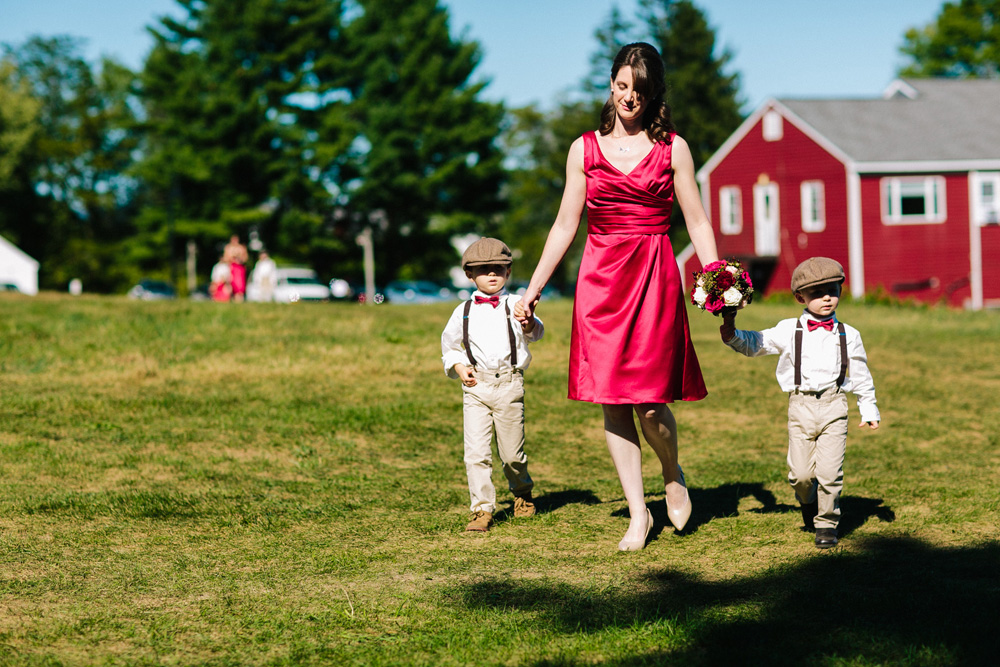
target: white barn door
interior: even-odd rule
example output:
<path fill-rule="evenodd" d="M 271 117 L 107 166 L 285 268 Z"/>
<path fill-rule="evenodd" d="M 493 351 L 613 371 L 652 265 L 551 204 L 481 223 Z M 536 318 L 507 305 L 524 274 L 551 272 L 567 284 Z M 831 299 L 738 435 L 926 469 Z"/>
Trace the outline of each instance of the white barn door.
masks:
<path fill-rule="evenodd" d="M 762 184 L 756 184 L 753 189 L 754 199 L 754 225 L 755 255 L 760 256 L 778 256 L 780 249 L 779 209 L 778 200 L 778 187 L 776 183 L 770 182 Z"/>

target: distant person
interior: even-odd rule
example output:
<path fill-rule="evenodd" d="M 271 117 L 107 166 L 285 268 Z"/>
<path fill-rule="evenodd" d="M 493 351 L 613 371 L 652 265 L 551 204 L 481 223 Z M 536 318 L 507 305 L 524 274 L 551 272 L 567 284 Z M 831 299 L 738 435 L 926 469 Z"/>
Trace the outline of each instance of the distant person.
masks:
<path fill-rule="evenodd" d="M 230 301 L 232 297 L 231 276 L 231 271 L 229 263 L 225 261 L 224 254 L 213 267 L 211 274 L 209 290 L 210 296 L 213 301 Z"/>
<path fill-rule="evenodd" d="M 711 223 L 701 203 L 691 151 L 685 140 L 674 131 L 669 104 L 665 102 L 666 84 L 663 60 L 654 47 L 644 42 L 623 46 L 610 64 L 609 95 L 602 111 L 598 130 L 586 132 L 569 147 L 563 196 L 541 256 L 523 296 L 521 317 L 530 317 L 541 293 L 575 239 L 585 209 L 588 228 L 575 294 L 569 363 L 569 398 L 602 405 L 606 443 L 629 507 L 629 527 L 617 547 L 624 552 L 644 549 L 654 523 L 646 502 L 639 431 L 659 459 L 668 518 L 677 530 L 683 530 L 693 510 L 678 456 L 677 425 L 668 403 L 701 400 L 708 394 L 689 331 L 684 292 L 668 233 L 674 202 L 681 208 L 692 243 L 703 265 L 719 260 Z"/>
<path fill-rule="evenodd" d="M 251 275 L 251 282 L 255 289 L 257 301 L 269 302 L 273 301 L 274 290 L 277 282 L 276 273 L 277 269 L 276 264 L 267 252 L 261 252 L 255 265 Z"/>
<path fill-rule="evenodd" d="M 244 301 L 246 292 L 247 264 L 249 259 L 247 248 L 240 241 L 238 235 L 232 235 L 230 240 L 224 249 L 224 260 L 230 265 L 232 300 L 239 302 Z"/>
<path fill-rule="evenodd" d="M 814 545 L 822 550 L 838 544 L 838 529 L 848 422 L 848 404 L 845 392 L 853 392 L 857 397 L 862 424 L 874 430 L 879 428 L 880 416 L 876 403 L 874 383 L 867 364 L 867 356 L 858 330 L 837 320 L 836 312 L 845 276 L 842 266 L 833 259 L 814 256 L 800 264 L 792 274 L 791 289 L 797 302 L 806 307 L 800 317 L 782 320 L 775 327 L 761 331 L 742 331 L 735 328 L 736 310 L 724 310 L 720 333 L 724 343 L 746 356 L 779 355 L 776 376 L 782 391 L 789 393 L 788 420 L 788 479 L 800 504 L 805 530 L 815 532 Z"/>
<path fill-rule="evenodd" d="M 462 258 L 462 269 L 477 288 L 472 297 L 454 310 L 442 334 L 441 343 L 444 369 L 448 377 L 460 379 L 463 387 L 464 457 L 470 494 L 471 519 L 465 531 L 487 532 L 492 525 L 496 506 L 495 490 L 492 480 L 491 443 L 494 431 L 504 474 L 514 498 L 514 518 L 531 517 L 536 513 L 531 494 L 533 482 L 528 472 L 524 444 L 524 371 L 532 360 L 527 344 L 543 338 L 543 323 L 534 316 L 520 324 L 512 315 L 512 306 L 520 297 L 508 293 L 504 287 L 510 276 L 512 254 L 508 246 L 498 239 L 482 238 L 468 247 Z"/>

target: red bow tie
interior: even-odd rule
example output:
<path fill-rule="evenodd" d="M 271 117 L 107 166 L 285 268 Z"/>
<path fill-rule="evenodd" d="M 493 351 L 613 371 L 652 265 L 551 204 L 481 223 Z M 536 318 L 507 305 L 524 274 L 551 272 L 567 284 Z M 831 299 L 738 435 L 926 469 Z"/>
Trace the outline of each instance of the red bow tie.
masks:
<path fill-rule="evenodd" d="M 498 307 L 499 301 L 499 295 L 493 295 L 488 297 L 484 297 L 477 295 L 474 298 L 476 304 L 481 304 L 488 303 L 494 308 Z"/>
<path fill-rule="evenodd" d="M 828 331 L 832 332 L 834 327 L 834 321 L 832 318 L 827 320 L 821 321 L 809 320 L 807 321 L 808 331 L 813 331 L 818 328 L 823 328 Z"/>

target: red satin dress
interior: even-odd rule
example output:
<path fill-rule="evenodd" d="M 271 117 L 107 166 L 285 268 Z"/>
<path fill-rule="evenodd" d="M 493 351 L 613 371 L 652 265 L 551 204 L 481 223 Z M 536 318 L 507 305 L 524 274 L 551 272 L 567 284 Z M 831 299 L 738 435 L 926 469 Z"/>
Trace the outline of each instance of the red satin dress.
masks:
<path fill-rule="evenodd" d="M 667 235 L 674 195 L 671 162 L 672 143 L 657 142 L 650 153 L 627 175 L 605 160 L 594 131 L 583 134 L 588 233 L 577 284 L 574 307 L 569 370 L 569 399 L 605 404 L 671 403 L 677 400 L 700 400 L 708 394 L 691 340 L 678 267 Z"/>

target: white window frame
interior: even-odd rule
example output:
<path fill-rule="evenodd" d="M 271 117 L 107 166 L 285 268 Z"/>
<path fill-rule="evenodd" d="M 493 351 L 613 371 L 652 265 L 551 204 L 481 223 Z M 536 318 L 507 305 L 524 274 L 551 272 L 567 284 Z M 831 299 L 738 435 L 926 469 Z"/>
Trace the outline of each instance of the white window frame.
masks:
<path fill-rule="evenodd" d="M 801 202 L 801 224 L 803 232 L 821 232 L 825 230 L 825 189 L 824 182 L 820 180 L 802 181 L 800 188 Z"/>
<path fill-rule="evenodd" d="M 983 226 L 1000 223 L 1000 172 L 973 172 L 971 176 L 972 182 L 972 194 L 973 220 L 976 225 Z"/>
<path fill-rule="evenodd" d="M 943 176 L 915 176 L 913 177 L 888 177 L 881 179 L 881 191 L 882 223 L 888 225 L 913 224 L 941 224 L 947 219 L 946 192 L 946 182 Z M 924 199 L 924 212 L 917 214 L 902 214 L 902 203 L 904 196 L 911 197 L 916 193 Z"/>
<path fill-rule="evenodd" d="M 736 235 L 742 233 L 743 223 L 743 213 L 741 197 L 741 189 L 737 186 L 722 186 L 719 191 L 720 233 L 727 235 Z"/>
<path fill-rule="evenodd" d="M 762 121 L 762 135 L 764 140 L 768 142 L 780 141 L 783 137 L 783 118 L 781 114 L 775 110 L 771 109 L 764 114 Z"/>

